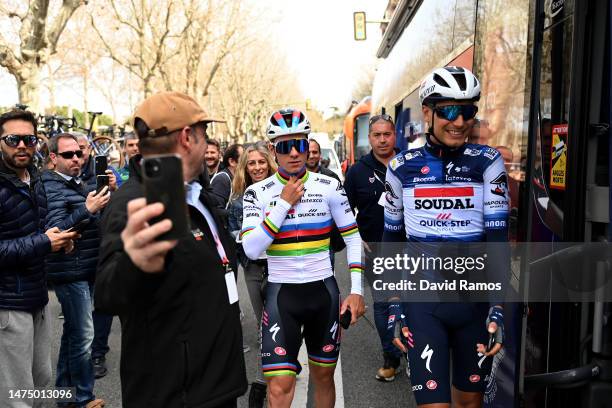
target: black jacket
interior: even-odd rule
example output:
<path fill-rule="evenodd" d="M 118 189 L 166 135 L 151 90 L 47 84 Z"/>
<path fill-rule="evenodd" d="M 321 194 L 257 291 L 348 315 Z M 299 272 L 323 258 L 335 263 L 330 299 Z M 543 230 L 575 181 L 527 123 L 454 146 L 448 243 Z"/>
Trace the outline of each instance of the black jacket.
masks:
<path fill-rule="evenodd" d="M 344 185 L 351 208 L 358 210 L 356 219 L 360 234 L 363 240 L 367 242 L 380 242 L 382 238 L 384 226 L 384 208 L 378 202 L 385 189 L 386 166 L 374 157 L 371 150 L 370 153 L 362 157 L 359 162 L 350 167 L 349 171 L 347 172 Z"/>
<path fill-rule="evenodd" d="M 56 283 L 66 283 L 80 281 L 94 281 L 100 242 L 98 223 L 99 219 L 99 214 L 90 214 L 85 205 L 87 195 L 92 187 L 82 182 L 78 185 L 65 179 L 55 171 L 45 171 L 41 176 L 47 199 L 48 210 L 46 223 L 48 228 L 57 226 L 61 230 L 65 230 L 83 221 L 87 222 L 86 226 L 80 230 L 81 238 L 75 240 L 75 247 L 73 251 L 67 254 L 62 251 L 49 254 L 46 258 L 46 270 L 49 281 Z"/>
<path fill-rule="evenodd" d="M 137 407 L 214 407 L 242 395 L 247 388 L 238 303 L 229 304 L 224 271 L 204 217 L 194 207 L 189 207 L 192 235 L 184 236 L 167 256 L 165 270 L 158 274 L 147 274 L 138 269 L 124 251 L 120 235 L 126 223 L 128 201 L 143 196 L 142 182 L 138 160 L 131 160 L 130 165 L 130 178 L 113 196 L 103 216 L 101 227 L 103 237 L 95 288 L 95 308 L 110 314 L 119 314 L 122 325 L 121 369 L 122 398 L 124 408 Z M 225 226 L 208 201 L 208 194 L 205 189 L 200 199 L 214 215 L 224 248 L 230 258 L 235 257 L 234 246 Z M 204 233 L 203 237 L 196 233 L 196 228 Z"/>
<path fill-rule="evenodd" d="M 222 208 L 226 208 L 230 198 L 232 190 L 232 186 L 233 176 L 229 169 L 224 169 L 217 172 L 213 177 L 210 182 L 211 189 L 214 196 L 213 200 L 221 205 Z"/>
<path fill-rule="evenodd" d="M 47 304 L 48 298 L 44 269 L 44 256 L 51 251 L 50 239 L 45 235 L 44 222 L 46 211 L 46 203 L 43 189 L 40 184 L 40 180 L 34 168 L 29 169 L 31 179 L 30 186 L 22 182 L 16 174 L 0 160 L 0 309 L 7 309 L 23 311 L 32 311 L 40 308 Z"/>

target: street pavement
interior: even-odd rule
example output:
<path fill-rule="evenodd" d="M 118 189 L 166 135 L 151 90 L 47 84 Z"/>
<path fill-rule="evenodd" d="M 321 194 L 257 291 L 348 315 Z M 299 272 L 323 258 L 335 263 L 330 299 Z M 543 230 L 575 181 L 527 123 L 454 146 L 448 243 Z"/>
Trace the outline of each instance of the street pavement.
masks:
<path fill-rule="evenodd" d="M 394 382 L 386 383 L 375 380 L 374 375 L 382 363 L 382 356 L 379 339 L 374 328 L 362 318 L 357 324 L 343 332 L 342 342 L 341 361 L 336 371 L 337 399 L 336 407 L 359 408 L 392 408 L 397 407 L 408 408 L 416 406 L 410 391 L 410 384 L 405 371 L 406 362 L 402 362 L 402 370 Z M 107 355 L 108 376 L 96 381 L 95 392 L 97 398 L 103 398 L 109 408 L 121 407 L 121 394 L 119 372 L 120 344 L 120 326 L 118 318 L 115 317 L 109 341 L 111 351 Z M 249 383 L 256 379 L 258 342 L 256 322 L 248 296 L 242 271 L 239 273 L 239 293 L 241 305 L 244 314 L 243 325 L 244 340 L 251 350 L 245 354 L 245 358 Z M 52 317 L 52 329 L 53 335 L 52 353 L 54 372 L 57 359 L 63 320 L 57 318 L 60 312 L 60 307 L 54 293 L 50 292 L 50 313 Z M 312 407 L 312 390 L 308 387 L 307 370 L 303 370 L 298 379 L 293 407 Z M 346 256 L 344 251 L 336 255 L 337 280 L 343 297 L 347 296 L 350 286 L 350 279 L 346 266 Z M 366 314 L 367 319 L 373 324 L 372 301 L 370 291 L 366 288 L 366 304 L 370 305 Z M 237 401 L 239 408 L 248 408 L 248 392 Z"/>

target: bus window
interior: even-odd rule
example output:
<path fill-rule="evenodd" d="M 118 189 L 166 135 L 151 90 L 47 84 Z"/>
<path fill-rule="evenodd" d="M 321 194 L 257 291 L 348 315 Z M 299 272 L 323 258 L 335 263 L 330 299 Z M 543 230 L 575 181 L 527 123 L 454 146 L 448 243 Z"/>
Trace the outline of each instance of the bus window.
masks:
<path fill-rule="evenodd" d="M 369 114 L 368 114 L 358 116 L 355 120 L 356 122 L 355 130 L 356 134 L 355 141 L 356 139 L 355 159 L 355 163 L 363 156 L 367 155 L 370 151 L 370 147 L 368 138 L 369 128 Z"/>

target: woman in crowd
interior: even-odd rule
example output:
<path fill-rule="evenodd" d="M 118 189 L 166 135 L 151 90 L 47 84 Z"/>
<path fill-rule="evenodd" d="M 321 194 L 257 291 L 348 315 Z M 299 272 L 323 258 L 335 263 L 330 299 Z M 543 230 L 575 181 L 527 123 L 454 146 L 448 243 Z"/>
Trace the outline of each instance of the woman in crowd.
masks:
<path fill-rule="evenodd" d="M 243 196 L 246 189 L 251 185 L 268 177 L 276 172 L 276 165 L 269 150 L 260 145 L 254 145 L 246 148 L 239 161 L 233 181 L 231 201 L 229 209 L 229 228 L 233 235 L 237 237 L 242 227 L 243 209 Z M 258 324 L 260 323 L 263 309 L 263 284 L 264 278 L 267 274 L 267 265 L 265 257 L 256 261 L 249 260 L 245 255 L 239 243 L 238 248 L 238 258 L 245 271 L 245 279 L 250 299 Z M 248 206 L 248 196 L 245 202 Z"/>

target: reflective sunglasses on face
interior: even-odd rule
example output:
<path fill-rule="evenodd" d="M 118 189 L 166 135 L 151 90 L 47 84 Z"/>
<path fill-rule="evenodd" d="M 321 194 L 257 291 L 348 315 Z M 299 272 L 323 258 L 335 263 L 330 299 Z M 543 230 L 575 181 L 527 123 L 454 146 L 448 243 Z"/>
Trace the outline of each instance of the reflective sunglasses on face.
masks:
<path fill-rule="evenodd" d="M 369 118 L 369 125 L 370 127 L 375 123 L 380 120 L 384 120 L 384 121 L 388 122 L 394 126 L 394 124 L 393 120 L 391 116 L 386 114 L 378 114 L 380 115 L 375 115 Z"/>
<path fill-rule="evenodd" d="M 59 152 L 56 154 L 60 156 L 63 158 L 68 160 L 73 158 L 76 154 L 77 158 L 81 158 L 83 157 L 83 153 L 81 150 L 77 150 L 75 151 L 71 151 Z"/>
<path fill-rule="evenodd" d="M 477 106 L 473 105 L 447 105 L 433 108 L 439 118 L 444 119 L 449 121 L 453 121 L 457 119 L 460 113 L 465 121 L 472 119 L 475 117 L 478 110 Z"/>
<path fill-rule="evenodd" d="M 277 153 L 282 154 L 289 154 L 294 146 L 298 153 L 303 153 L 308 152 L 309 148 L 309 141 L 306 139 L 291 139 L 283 141 L 276 142 L 274 146 Z"/>
<path fill-rule="evenodd" d="M 37 144 L 38 140 L 37 135 L 20 135 L 10 134 L 1 138 L 8 146 L 14 148 L 19 146 L 20 142 L 23 142 L 26 147 L 33 147 Z"/>

